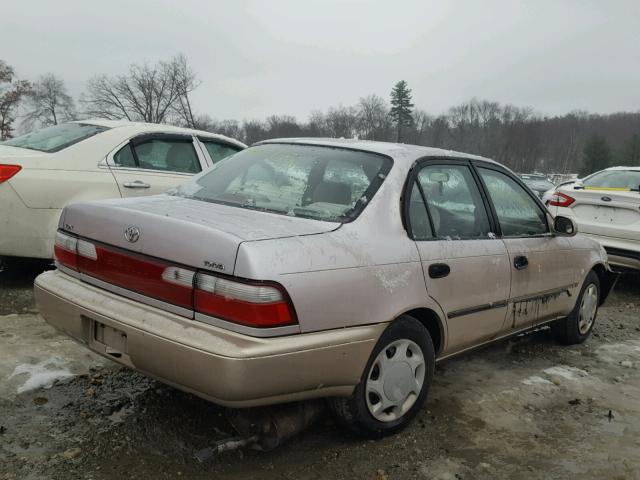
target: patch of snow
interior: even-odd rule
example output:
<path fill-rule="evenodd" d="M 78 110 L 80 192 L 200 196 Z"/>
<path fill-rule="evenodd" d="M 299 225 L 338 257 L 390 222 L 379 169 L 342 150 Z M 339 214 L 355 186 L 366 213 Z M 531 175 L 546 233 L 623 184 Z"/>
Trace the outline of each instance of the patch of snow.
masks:
<path fill-rule="evenodd" d="M 588 376 L 590 375 L 587 372 L 578 368 L 564 365 L 560 365 L 545 369 L 544 373 L 564 378 L 564 379 L 576 381 Z"/>
<path fill-rule="evenodd" d="M 8 378 L 10 379 L 19 375 L 28 375 L 26 382 L 16 389 L 18 394 L 22 393 L 40 388 L 49 388 L 53 385 L 54 381 L 69 378 L 74 376 L 68 369 L 63 367 L 65 365 L 65 361 L 58 357 L 53 357 L 35 364 L 22 364 L 17 366 Z"/>
<path fill-rule="evenodd" d="M 545 379 L 539 376 L 534 375 L 527 378 L 523 380 L 522 381 L 523 384 L 531 386 L 538 385 L 552 385 L 554 384 L 550 381 Z"/>

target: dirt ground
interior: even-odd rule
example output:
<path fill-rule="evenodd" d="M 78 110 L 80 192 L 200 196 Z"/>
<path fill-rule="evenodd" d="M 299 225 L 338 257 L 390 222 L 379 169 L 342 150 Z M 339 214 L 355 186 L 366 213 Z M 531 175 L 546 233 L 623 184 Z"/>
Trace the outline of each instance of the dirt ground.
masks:
<path fill-rule="evenodd" d="M 356 439 L 337 427 L 327 413 L 309 429 L 271 453 L 242 450 L 223 453 L 201 462 L 195 454 L 232 434 L 222 409 L 94 356 L 48 327 L 36 313 L 30 286 L 39 269 L 23 269 L 0 272 L 0 479 L 172 479 L 176 478 L 353 479 L 398 479 L 417 478 L 446 480 L 477 479 L 640 479 L 640 276 L 624 276 L 600 313 L 594 334 L 583 346 L 561 347 L 543 330 L 492 346 L 439 365 L 429 399 L 414 423 L 401 434 L 375 442 Z"/>

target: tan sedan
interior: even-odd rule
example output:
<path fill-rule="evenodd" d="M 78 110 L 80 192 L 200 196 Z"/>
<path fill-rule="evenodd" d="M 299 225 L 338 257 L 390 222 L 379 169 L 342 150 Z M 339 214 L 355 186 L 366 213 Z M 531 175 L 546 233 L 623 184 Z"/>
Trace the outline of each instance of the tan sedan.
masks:
<path fill-rule="evenodd" d="M 36 298 L 45 319 L 92 350 L 171 385 L 225 406 L 246 407 L 328 396 L 339 421 L 360 434 L 373 437 L 396 432 L 412 419 L 425 402 L 436 362 L 484 344 L 549 323 L 562 343 L 581 343 L 591 334 L 597 311 L 613 285 L 605 251 L 595 242 L 576 234 L 574 222 L 562 217 L 552 218 L 536 196 L 509 170 L 485 158 L 430 148 L 350 140 L 291 139 L 267 141 L 236 154 L 168 194 L 136 199 L 109 200 L 68 206 L 62 214 L 55 248 L 58 270 L 42 274 L 36 281 Z"/>

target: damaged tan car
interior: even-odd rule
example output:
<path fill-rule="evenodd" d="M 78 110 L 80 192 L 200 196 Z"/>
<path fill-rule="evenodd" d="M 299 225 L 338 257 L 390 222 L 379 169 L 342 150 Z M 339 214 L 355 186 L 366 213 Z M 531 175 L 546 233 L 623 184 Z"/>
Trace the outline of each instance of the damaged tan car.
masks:
<path fill-rule="evenodd" d="M 267 141 L 231 156 L 173 192 L 152 197 L 83 203 L 67 207 L 61 217 L 54 250 L 58 269 L 37 277 L 35 291 L 41 313 L 49 323 L 102 355 L 173 386 L 225 406 L 246 407 L 326 397 L 340 422 L 363 436 L 375 437 L 396 432 L 406 425 L 424 404 L 437 362 L 470 349 L 549 323 L 561 343 L 582 343 L 592 331 L 598 309 L 613 286 L 605 251 L 595 242 L 577 234 L 572 219 L 551 217 L 540 201 L 510 170 L 485 158 L 430 148 L 352 140 L 291 139 Z"/>

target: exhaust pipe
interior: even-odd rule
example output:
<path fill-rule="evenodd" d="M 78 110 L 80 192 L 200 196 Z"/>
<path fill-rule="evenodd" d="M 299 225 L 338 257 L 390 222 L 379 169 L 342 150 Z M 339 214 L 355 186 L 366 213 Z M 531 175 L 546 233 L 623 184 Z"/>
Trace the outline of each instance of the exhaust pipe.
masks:
<path fill-rule="evenodd" d="M 319 400 L 245 409 L 227 410 L 227 419 L 240 436 L 247 439 L 251 438 L 256 440 L 249 446 L 255 450 L 268 451 L 275 449 L 313 424 L 320 416 L 324 409 L 324 402 Z"/>

